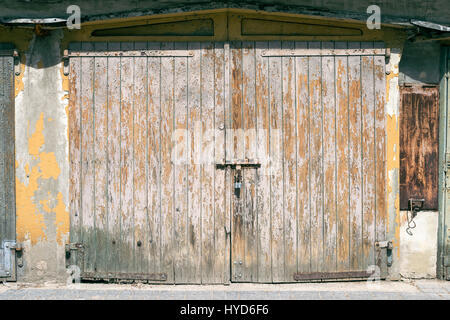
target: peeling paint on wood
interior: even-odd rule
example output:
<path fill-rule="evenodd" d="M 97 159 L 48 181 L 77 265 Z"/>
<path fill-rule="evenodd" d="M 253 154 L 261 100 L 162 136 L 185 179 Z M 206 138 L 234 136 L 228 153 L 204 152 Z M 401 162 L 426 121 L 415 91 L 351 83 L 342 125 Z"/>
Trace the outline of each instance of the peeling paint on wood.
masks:
<path fill-rule="evenodd" d="M 292 282 L 294 273 L 329 272 L 347 272 L 366 269 L 374 259 L 374 242 L 385 236 L 386 217 L 385 144 L 384 56 L 261 56 L 262 51 L 290 52 L 295 49 L 345 49 L 378 48 L 378 44 L 276 41 L 264 42 L 245 41 L 229 43 L 108 43 L 110 49 L 187 50 L 194 52 L 192 57 L 71 57 L 70 98 L 71 167 L 74 172 L 70 188 L 83 200 L 80 215 L 74 219 L 73 239 L 91 244 L 85 257 L 85 267 L 90 272 L 105 274 L 124 273 L 167 273 L 167 283 L 222 283 L 231 281 L 270 282 Z M 214 164 L 247 160 L 261 165 L 241 168 L 243 181 L 240 191 L 233 186 L 237 168 L 220 169 Z M 90 156 L 95 157 L 94 166 L 85 167 Z M 78 209 L 73 197 L 71 209 L 72 217 Z M 100 248 L 93 242 L 96 237 L 106 248 Z M 95 48 L 102 48 L 107 45 L 95 43 Z M 84 203 L 91 198 L 91 207 Z"/>

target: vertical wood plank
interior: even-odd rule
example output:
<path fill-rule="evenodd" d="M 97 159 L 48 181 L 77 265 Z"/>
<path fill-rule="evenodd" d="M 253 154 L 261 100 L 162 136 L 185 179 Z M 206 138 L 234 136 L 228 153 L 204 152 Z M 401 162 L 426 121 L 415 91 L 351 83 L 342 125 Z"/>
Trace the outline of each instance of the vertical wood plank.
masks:
<path fill-rule="evenodd" d="M 246 41 L 242 43 L 242 90 L 243 100 L 242 105 L 243 113 L 242 124 L 243 133 L 242 140 L 238 140 L 244 145 L 244 158 L 254 161 L 256 157 L 256 122 L 255 89 L 255 46 L 254 42 Z M 249 187 L 248 192 L 247 210 L 245 212 L 243 229 L 245 238 L 243 263 L 244 267 L 243 272 L 243 279 L 250 281 L 255 281 L 257 276 L 257 250 L 255 250 L 257 245 L 257 222 L 256 185 L 256 170 L 252 169 L 246 169 L 244 178 L 249 180 L 246 182 Z"/>
<path fill-rule="evenodd" d="M 201 60 L 200 43 L 194 42 L 188 43 L 188 50 L 193 50 L 194 56 L 188 59 L 188 128 L 190 140 L 189 149 L 190 164 L 188 170 L 188 210 L 187 231 L 189 247 L 189 258 L 188 263 L 189 283 L 201 283 L 201 277 L 201 202 L 201 164 L 200 164 L 202 152 L 201 135 L 201 93 L 200 81 L 201 75 Z"/>
<path fill-rule="evenodd" d="M 108 254 L 107 261 L 108 271 L 112 273 L 119 272 L 120 247 L 119 246 L 121 234 L 120 203 L 120 192 L 121 188 L 120 177 L 120 167 L 121 155 L 120 144 L 121 116 L 120 112 L 121 104 L 121 94 L 120 90 L 121 86 L 120 79 L 121 69 L 119 57 L 110 57 L 108 60 L 108 69 L 107 73 L 108 85 L 108 108 L 107 112 L 108 124 L 107 148 L 108 186 L 108 230 L 110 234 L 107 249 Z M 112 42 L 108 44 L 108 50 L 120 50 L 120 43 L 114 43 Z"/>
<path fill-rule="evenodd" d="M 5 96 L 6 82 L 6 69 L 5 62 L 7 58 L 0 56 L 0 126 L 0 150 L 1 154 L 0 159 L 0 204 L 2 204 L 0 207 L 0 241 L 6 240 L 7 234 L 7 216 L 6 205 L 2 205 L 6 203 L 6 187 L 8 183 L 6 179 L 6 156 L 7 158 L 6 149 L 7 141 L 10 140 L 6 137 L 7 127 L 7 123 L 6 118 L 8 110 L 9 102 Z M 0 258 L 0 265 L 3 265 L 3 255 Z M 3 248 L 1 252 L 3 253 Z"/>
<path fill-rule="evenodd" d="M 335 57 L 335 64 L 336 92 L 336 143 L 337 191 L 337 244 L 337 271 L 345 271 L 349 269 L 349 248 L 350 244 L 349 240 L 349 212 L 350 208 L 349 203 L 351 195 L 349 192 L 349 111 L 348 85 L 348 57 Z M 347 49 L 347 42 L 335 42 L 335 49 Z"/>
<path fill-rule="evenodd" d="M 232 135 L 232 146 L 230 149 L 230 160 L 240 160 L 244 158 L 244 143 L 243 138 L 242 91 L 242 76 L 243 72 L 242 65 L 242 42 L 236 41 L 230 43 L 231 63 L 231 75 L 230 79 L 231 101 L 231 129 L 226 133 Z M 242 265 L 245 255 L 245 234 L 243 222 L 243 206 L 245 197 L 243 190 L 237 191 L 233 188 L 237 173 L 237 170 L 232 169 L 231 180 L 232 206 L 232 227 L 231 232 L 232 238 L 231 242 L 232 250 L 231 254 L 232 258 L 232 279 L 235 281 L 243 281 L 245 275 L 242 271 L 246 265 Z"/>
<path fill-rule="evenodd" d="M 175 206 L 174 218 L 175 238 L 175 243 L 177 250 L 175 257 L 175 283 L 186 283 L 186 279 L 189 279 L 189 275 L 185 275 L 185 271 L 189 269 L 187 265 L 188 259 L 187 227 L 186 229 L 187 215 L 187 156 L 188 139 L 187 132 L 187 72 L 188 58 L 178 56 L 175 60 L 174 86 L 175 106 L 175 126 L 174 139 L 175 145 L 172 154 L 172 158 L 174 162 L 175 182 L 174 186 L 175 188 L 174 196 Z M 175 50 L 187 50 L 187 42 L 175 43 Z"/>
<path fill-rule="evenodd" d="M 134 238 L 134 204 L 133 193 L 134 161 L 133 157 L 134 153 L 133 137 L 134 127 L 133 119 L 134 107 L 133 99 L 134 81 L 134 57 L 121 57 L 121 106 L 120 113 L 121 121 L 120 140 L 121 160 L 120 165 L 121 171 L 120 196 L 121 228 L 120 257 L 120 272 L 132 272 L 134 264 L 134 251 L 135 247 Z M 133 50 L 135 44 L 128 42 L 121 42 L 121 50 Z"/>
<path fill-rule="evenodd" d="M 386 154 L 385 139 L 386 131 L 385 108 L 385 92 L 386 88 L 385 83 L 385 58 L 376 56 L 374 57 L 375 105 L 375 168 L 376 172 L 375 193 L 376 201 L 375 205 L 376 211 L 376 241 L 382 241 L 386 240 L 386 218 L 387 214 L 386 201 Z M 381 43 L 374 43 L 374 48 L 383 48 L 385 44 Z"/>
<path fill-rule="evenodd" d="M 297 163 L 298 221 L 298 252 L 297 256 L 298 262 L 298 272 L 310 273 L 311 261 L 311 246 L 310 237 L 311 239 L 310 192 L 310 130 L 310 115 L 309 92 L 309 66 L 308 57 L 296 57 L 296 88 L 297 104 L 296 117 L 297 137 L 296 141 L 297 145 Z M 296 49 L 308 49 L 308 43 L 306 42 L 295 42 Z"/>
<path fill-rule="evenodd" d="M 163 57 L 161 63 L 161 156 L 161 249 L 162 270 L 167 274 L 167 282 L 170 283 L 174 282 L 173 264 L 176 251 L 173 240 L 174 193 L 174 176 L 173 165 L 171 159 L 171 154 L 173 146 L 172 137 L 174 126 L 174 57 Z M 173 50 L 175 44 L 171 42 L 163 42 L 161 45 L 161 50 Z"/>
<path fill-rule="evenodd" d="M 81 61 L 82 82 L 81 87 L 81 129 L 82 135 L 81 140 L 81 183 L 82 205 L 82 242 L 88 246 L 84 253 L 84 271 L 89 272 L 94 271 L 95 256 L 96 250 L 95 240 L 94 191 L 94 136 L 93 105 L 94 89 L 93 84 L 94 76 L 94 58 L 88 57 L 83 57 Z M 92 43 L 82 43 L 82 50 L 91 51 L 95 48 Z"/>
<path fill-rule="evenodd" d="M 224 158 L 225 160 L 229 159 L 229 149 L 231 148 L 232 142 L 231 136 L 228 132 L 231 127 L 232 127 L 230 113 L 231 99 L 230 92 L 230 71 L 231 59 L 230 46 L 229 42 L 224 42 L 224 65 L 223 63 L 224 70 L 224 115 L 225 119 L 224 132 L 225 137 Z M 224 228 L 225 230 L 225 246 L 224 250 L 225 258 L 224 265 L 225 271 L 223 275 L 224 279 L 224 283 L 229 283 L 231 280 L 231 210 L 231 190 L 230 186 L 231 178 L 231 171 L 228 167 L 225 171 L 225 186 L 224 190 L 225 194 L 225 218 L 224 216 L 225 224 Z"/>
<path fill-rule="evenodd" d="M 81 64 L 81 58 L 72 57 L 69 63 L 70 72 L 69 79 L 69 105 L 68 110 L 69 124 L 69 158 L 70 162 L 69 175 L 69 192 L 70 214 L 70 241 L 73 243 L 79 243 L 81 240 L 80 235 L 81 213 L 81 186 L 80 182 L 81 174 L 81 132 L 80 128 L 81 122 L 81 79 L 82 75 Z M 81 47 L 80 43 L 75 43 L 70 46 L 74 50 L 79 50 Z M 80 266 L 81 261 L 76 261 L 76 256 L 75 254 L 70 263 Z"/>
<path fill-rule="evenodd" d="M 3 78 L 3 97 L 0 97 L 0 105 L 3 105 L 2 116 L 3 123 L 0 124 L 3 128 L 0 138 L 0 149 L 3 143 L 3 157 L 4 167 L 3 178 L 5 183 L 0 186 L 0 192 L 4 192 L 4 199 L 3 203 L 4 209 L 5 225 L 3 234 L 6 240 L 12 240 L 16 238 L 16 228 L 15 221 L 16 217 L 15 186 L 15 123 L 14 94 L 14 76 L 13 57 L 9 56 L 1 57 L 3 66 L 0 74 Z M 14 272 L 10 279 L 13 280 L 15 277 L 15 270 Z"/>
<path fill-rule="evenodd" d="M 149 272 L 166 272 L 161 265 L 161 142 L 160 138 L 161 128 L 161 58 L 155 57 L 148 57 L 148 119 L 147 123 L 148 139 L 148 183 L 147 187 L 148 197 L 148 214 L 149 248 L 148 252 L 149 268 Z M 148 50 L 160 50 L 162 45 L 158 42 L 148 42 Z"/>
<path fill-rule="evenodd" d="M 272 274 L 274 282 L 280 282 L 284 280 L 284 256 L 285 258 L 284 249 L 283 200 L 284 196 L 283 191 L 283 164 L 282 160 L 284 148 L 281 139 L 283 135 L 282 86 L 282 72 L 281 57 L 271 57 L 269 60 L 269 90 L 270 112 L 270 149 L 271 171 L 271 188 L 270 192 L 271 214 L 272 248 Z M 281 41 L 269 41 L 269 49 L 281 49 Z"/>
<path fill-rule="evenodd" d="M 201 283 L 214 283 L 214 271 L 213 266 L 215 257 L 214 242 L 214 173 L 215 169 L 214 158 L 214 49 L 214 44 L 210 42 L 202 42 L 201 46 L 201 95 L 202 142 L 201 188 L 201 194 L 202 198 L 201 203 L 201 231 L 202 247 L 201 252 L 202 258 L 201 277 Z"/>
<path fill-rule="evenodd" d="M 231 76 L 230 81 L 231 89 L 231 117 L 232 125 L 230 134 L 232 135 L 232 145 L 229 151 L 229 159 L 244 159 L 244 145 L 242 137 L 242 98 L 242 42 L 238 41 L 230 42 L 231 58 Z"/>
<path fill-rule="evenodd" d="M 134 255 L 134 263 L 133 272 L 140 273 L 147 273 L 149 268 L 147 255 L 149 239 L 148 237 L 147 204 L 148 199 L 147 192 L 147 178 L 148 176 L 146 168 L 147 158 L 147 85 L 148 81 L 147 76 L 147 57 L 136 57 L 134 60 L 134 84 L 133 101 L 134 105 L 133 118 L 133 157 L 134 161 L 133 168 L 133 193 L 134 215 L 134 244 L 135 248 Z M 135 50 L 143 50 L 147 49 L 147 42 L 137 42 L 133 44 Z"/>
<path fill-rule="evenodd" d="M 350 165 L 350 270 L 360 270 L 362 265 L 362 183 L 361 136 L 362 138 L 361 123 L 361 57 L 357 56 L 348 56 L 349 112 L 349 125 L 350 139 L 349 143 Z M 356 42 L 351 42 L 347 44 L 349 49 L 360 49 L 360 43 Z"/>
<path fill-rule="evenodd" d="M 257 282 L 272 282 L 271 230 L 270 191 L 270 164 L 269 160 L 270 142 L 269 128 L 270 126 L 269 117 L 270 113 L 269 108 L 269 74 L 268 59 L 261 56 L 261 52 L 268 49 L 268 42 L 255 42 L 255 49 L 256 72 L 255 79 L 256 86 L 255 90 L 257 114 L 257 157 L 262 165 L 258 170 L 257 199 L 257 226 L 258 232 L 257 255 L 258 264 L 257 277 Z"/>
<path fill-rule="evenodd" d="M 107 271 L 108 267 L 106 264 L 107 260 L 107 244 L 108 240 L 107 215 L 107 140 L 108 119 L 107 118 L 107 78 L 108 58 L 104 57 L 95 57 L 94 74 L 95 75 L 94 82 L 95 93 L 94 100 L 94 140 L 95 152 L 93 153 L 94 159 L 94 190 L 95 196 L 94 200 L 95 206 L 95 242 L 96 258 L 94 266 L 94 270 L 101 272 Z M 107 43 L 95 43 L 95 51 L 105 51 L 107 48 Z"/>
<path fill-rule="evenodd" d="M 283 57 L 282 61 L 283 105 L 283 138 L 284 154 L 283 158 L 284 166 L 283 178 L 284 228 L 284 242 L 285 250 L 284 254 L 285 266 L 285 274 L 284 281 L 292 281 L 294 275 L 297 271 L 297 232 L 298 228 L 297 223 L 297 167 L 296 163 L 297 157 L 297 150 L 296 143 L 297 139 L 296 120 L 296 74 L 295 57 Z M 295 43 L 290 41 L 286 41 L 281 44 L 283 49 L 291 50 L 295 49 Z"/>
<path fill-rule="evenodd" d="M 316 272 L 322 270 L 323 248 L 323 182 L 322 178 L 323 174 L 323 152 L 322 145 L 323 141 L 322 137 L 323 121 L 323 116 L 321 90 L 321 82 L 322 78 L 321 61 L 321 57 L 309 57 L 309 100 L 311 113 L 310 118 L 310 141 L 311 145 L 310 164 L 310 171 L 311 213 L 311 271 Z M 310 42 L 307 46 L 311 49 L 320 49 L 320 42 Z"/>
<path fill-rule="evenodd" d="M 362 56 L 361 63 L 362 107 L 362 135 L 363 181 L 362 187 L 363 203 L 362 242 L 363 258 L 362 270 L 367 270 L 367 268 L 375 263 L 374 256 L 375 230 L 375 112 L 374 89 L 374 56 Z M 361 44 L 361 48 L 373 48 L 373 42 L 365 42 Z"/>
<path fill-rule="evenodd" d="M 228 236 L 226 232 L 227 223 L 226 190 L 225 170 L 215 170 L 214 183 L 214 250 L 215 252 L 213 264 L 213 277 L 215 283 L 225 283 L 229 281 L 226 277 L 229 267 L 227 263 L 227 257 L 229 257 L 229 247 L 227 246 Z M 214 157 L 216 163 L 221 163 L 225 158 L 225 95 L 226 91 L 225 82 L 225 66 L 224 43 L 217 41 L 214 45 L 214 106 L 215 104 L 214 115 L 215 126 L 214 135 Z"/>
<path fill-rule="evenodd" d="M 322 95 L 323 117 L 323 177 L 324 193 L 323 198 L 324 204 L 323 227 L 324 240 L 323 272 L 332 272 L 336 271 L 336 244 L 337 240 L 336 233 L 336 181 L 336 125 L 335 74 L 334 57 L 322 57 Z M 334 49 L 334 42 L 322 42 L 322 49 Z"/>

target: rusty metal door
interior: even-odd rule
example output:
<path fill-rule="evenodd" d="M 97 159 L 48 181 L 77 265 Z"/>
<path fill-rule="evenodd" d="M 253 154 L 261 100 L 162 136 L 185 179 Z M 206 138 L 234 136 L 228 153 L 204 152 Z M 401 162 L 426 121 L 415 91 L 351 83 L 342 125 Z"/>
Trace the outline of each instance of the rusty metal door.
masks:
<path fill-rule="evenodd" d="M 364 278 L 373 275 L 383 277 L 386 270 L 388 243 L 386 238 L 385 97 L 385 67 L 386 51 L 381 43 L 265 41 L 230 42 L 230 104 L 228 112 L 229 123 L 226 134 L 226 161 L 233 166 L 230 181 L 232 191 L 232 266 L 232 281 L 257 282 L 287 282 L 318 279 Z"/>
<path fill-rule="evenodd" d="M 15 225 L 15 189 L 14 144 L 14 78 L 14 69 L 13 46 L 6 44 L 0 44 L 0 280 L 15 280 L 16 275 L 15 256 L 15 242 L 16 238 Z"/>

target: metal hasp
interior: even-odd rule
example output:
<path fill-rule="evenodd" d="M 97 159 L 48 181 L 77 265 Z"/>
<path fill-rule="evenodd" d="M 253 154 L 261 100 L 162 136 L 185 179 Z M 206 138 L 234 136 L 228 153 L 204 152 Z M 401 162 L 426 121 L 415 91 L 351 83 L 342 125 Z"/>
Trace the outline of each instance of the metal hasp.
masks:
<path fill-rule="evenodd" d="M 16 242 L 13 240 L 4 240 L 0 249 L 0 278 L 11 278 L 15 273 L 15 258 Z"/>

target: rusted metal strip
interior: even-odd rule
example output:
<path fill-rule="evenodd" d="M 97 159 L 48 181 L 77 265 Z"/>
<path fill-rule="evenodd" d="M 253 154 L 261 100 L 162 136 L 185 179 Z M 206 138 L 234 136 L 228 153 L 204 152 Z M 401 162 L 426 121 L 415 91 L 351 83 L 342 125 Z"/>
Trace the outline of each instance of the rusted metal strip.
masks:
<path fill-rule="evenodd" d="M 373 275 L 373 273 L 365 271 L 353 271 L 349 272 L 323 272 L 301 273 L 294 273 L 294 280 L 298 281 L 305 280 L 321 280 L 338 279 L 361 278 L 367 278 Z"/>
<path fill-rule="evenodd" d="M 293 57 L 300 56 L 298 57 L 311 56 L 385 56 L 389 52 L 385 49 L 373 49 L 370 48 L 366 49 L 296 49 L 292 50 L 278 49 L 274 49 L 263 51 L 260 56 L 267 57 Z"/>
<path fill-rule="evenodd" d="M 138 50 L 116 51 L 69 51 L 69 56 L 72 57 L 193 57 L 194 54 L 192 50 Z"/>
<path fill-rule="evenodd" d="M 167 281 L 167 273 L 144 273 L 146 274 L 140 273 L 114 273 L 108 272 L 104 273 L 96 272 L 81 272 L 81 279 L 86 280 L 110 279 L 125 280 L 137 280 L 160 281 Z"/>

